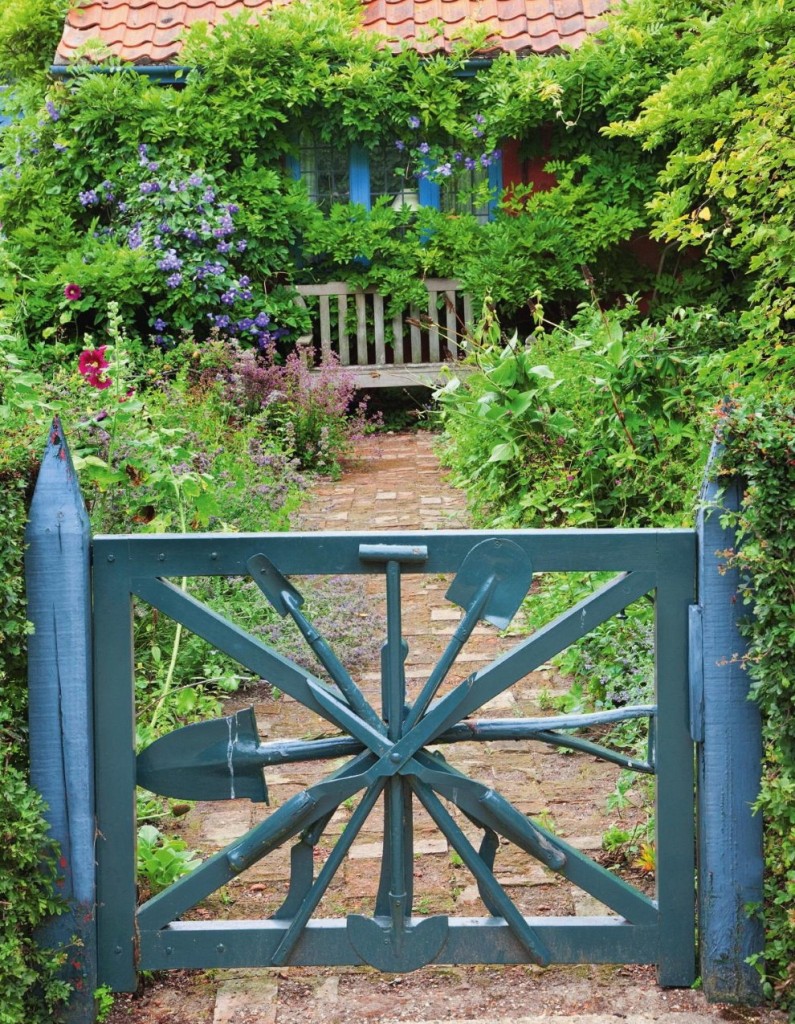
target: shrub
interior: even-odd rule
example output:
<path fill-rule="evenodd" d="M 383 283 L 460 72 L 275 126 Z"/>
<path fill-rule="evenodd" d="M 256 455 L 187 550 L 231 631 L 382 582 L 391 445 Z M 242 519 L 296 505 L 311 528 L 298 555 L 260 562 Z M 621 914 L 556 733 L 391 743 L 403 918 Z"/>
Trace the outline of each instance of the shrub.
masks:
<path fill-rule="evenodd" d="M 262 433 L 277 439 L 284 451 L 304 468 L 323 474 L 339 475 L 340 460 L 348 453 L 355 438 L 367 429 L 366 402 L 353 406 L 356 380 L 351 373 L 333 363 L 322 367 L 314 378 L 298 353 L 291 353 L 282 366 L 275 361 L 272 349 L 259 352 L 232 347 L 222 360 L 225 364 L 221 372 L 224 382 L 224 396 L 232 406 L 256 417 Z M 259 450 L 259 442 L 254 440 L 252 454 Z"/>
<path fill-rule="evenodd" d="M 62 908 L 54 888 L 57 852 L 49 838 L 42 800 L 28 787 L 25 644 L 28 628 L 25 615 L 22 532 L 25 518 L 25 495 L 29 467 L 13 463 L 6 455 L 0 457 L 0 520 L 5 525 L 0 538 L 0 563 L 4 567 L 0 582 L 0 711 L 0 805 L 0 990 L 3 996 L 0 1006 L 0 1024 L 46 1024 L 67 995 L 67 987 L 57 978 L 63 955 L 37 946 L 34 934 L 37 927 Z"/>
<path fill-rule="evenodd" d="M 513 526 L 572 526 L 659 525 L 687 520 L 693 510 L 682 510 L 682 497 L 693 490 L 705 455 L 701 441 L 707 388 L 699 383 L 698 371 L 704 359 L 693 351 L 693 324 L 712 315 L 708 310 L 657 324 L 642 318 L 631 303 L 624 308 L 606 311 L 583 305 L 570 327 L 554 326 L 548 334 L 538 331 L 523 342 L 516 336 L 502 343 L 498 324 L 490 311 L 476 334 L 473 357 L 478 369 L 462 383 L 456 378 L 437 393 L 447 436 L 445 454 L 457 482 L 466 488 L 477 519 Z"/>

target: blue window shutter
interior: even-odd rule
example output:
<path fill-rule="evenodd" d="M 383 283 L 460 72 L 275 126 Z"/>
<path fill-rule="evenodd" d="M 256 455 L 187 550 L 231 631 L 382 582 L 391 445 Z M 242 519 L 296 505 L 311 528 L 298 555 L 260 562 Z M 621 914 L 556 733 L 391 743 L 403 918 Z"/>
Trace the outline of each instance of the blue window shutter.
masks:
<path fill-rule="evenodd" d="M 418 185 L 419 200 L 420 206 L 425 206 L 432 207 L 438 210 L 441 206 L 441 188 L 439 184 L 420 177 Z"/>
<path fill-rule="evenodd" d="M 350 153 L 349 171 L 350 175 L 350 202 L 363 205 L 369 211 L 371 207 L 371 197 L 369 156 L 366 150 L 358 145 L 352 145 Z"/>
<path fill-rule="evenodd" d="M 286 160 L 286 166 L 288 173 L 292 179 L 299 181 L 301 178 L 301 168 L 300 159 L 294 155 L 287 155 Z"/>
<path fill-rule="evenodd" d="M 488 218 L 491 222 L 496 216 L 500 196 L 503 189 L 503 175 L 502 158 L 500 157 L 491 163 L 488 169 L 488 180 L 490 195 L 488 206 Z"/>

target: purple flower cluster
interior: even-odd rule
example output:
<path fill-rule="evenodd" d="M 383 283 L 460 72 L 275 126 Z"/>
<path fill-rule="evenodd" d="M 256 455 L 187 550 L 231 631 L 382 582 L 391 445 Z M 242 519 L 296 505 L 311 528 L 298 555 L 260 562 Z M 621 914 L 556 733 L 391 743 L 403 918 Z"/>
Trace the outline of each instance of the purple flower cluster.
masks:
<path fill-rule="evenodd" d="M 497 149 L 477 155 L 467 155 L 460 149 L 449 155 L 437 145 L 433 145 L 424 140 L 408 144 L 399 138 L 394 145 L 399 152 L 409 151 L 415 168 L 414 173 L 417 179 L 442 183 L 454 176 L 459 169 L 471 172 L 478 168 L 488 168 L 501 158 L 501 153 Z M 472 136 L 479 139 L 484 137 L 486 118 L 481 114 L 475 114 L 470 128 Z M 416 130 L 421 126 L 421 119 L 415 115 L 408 119 L 409 127 Z"/>
<path fill-rule="evenodd" d="M 146 251 L 160 277 L 161 300 L 154 305 L 150 330 L 153 342 L 166 349 L 182 331 L 193 334 L 202 321 L 213 331 L 229 337 L 245 338 L 249 345 L 265 349 L 285 332 L 272 326 L 269 314 L 256 303 L 250 277 L 240 274 L 234 265 L 239 255 L 247 251 L 248 240 L 240 237 L 236 217 L 241 211 L 237 203 L 222 201 L 210 176 L 197 172 L 174 174 L 172 165 L 159 174 L 161 163 L 152 157 L 149 146 L 143 142 L 137 147 L 137 168 L 115 182 L 108 180 L 78 195 L 83 208 L 100 207 L 113 226 L 98 228 L 100 234 L 124 239 L 129 248 Z"/>
<path fill-rule="evenodd" d="M 167 252 L 166 256 L 158 262 L 157 267 L 163 272 L 180 270 L 183 265 L 183 260 L 177 256 L 175 249 L 171 248 Z"/>

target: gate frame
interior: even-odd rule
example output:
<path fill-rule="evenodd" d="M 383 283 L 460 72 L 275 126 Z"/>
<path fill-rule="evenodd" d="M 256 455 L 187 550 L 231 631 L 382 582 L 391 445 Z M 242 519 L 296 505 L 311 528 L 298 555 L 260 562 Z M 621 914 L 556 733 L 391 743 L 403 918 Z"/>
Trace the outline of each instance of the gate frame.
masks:
<path fill-rule="evenodd" d="M 630 924 L 614 917 L 532 918 L 528 922 L 558 963 L 657 963 L 659 984 L 670 987 L 690 985 L 695 977 L 694 755 L 689 726 L 688 613 L 695 596 L 696 534 L 691 530 L 573 530 L 441 531 L 426 533 L 233 534 L 99 536 L 94 541 L 95 722 L 96 732 L 99 977 L 117 991 L 133 990 L 137 984 L 135 954 L 138 949 L 138 969 L 245 967 L 263 966 L 289 921 L 178 922 L 150 931 L 136 929 L 135 850 L 135 728 L 131 598 L 152 579 L 200 576 L 246 576 L 248 558 L 262 551 L 287 575 L 382 574 L 382 568 L 359 560 L 360 544 L 428 548 L 427 562 L 404 570 L 426 574 L 455 573 L 474 544 L 490 538 L 508 539 L 526 550 L 536 572 L 606 571 L 636 573 L 650 578 L 640 593 L 656 591 L 655 607 L 657 884 L 656 920 Z M 529 959 L 500 919 L 450 919 L 450 935 L 438 963 L 482 963 L 477 947 L 477 929 L 487 926 L 497 949 L 491 962 L 526 963 Z M 290 960 L 291 965 L 358 965 L 363 961 L 345 938 L 347 921 L 311 921 Z"/>

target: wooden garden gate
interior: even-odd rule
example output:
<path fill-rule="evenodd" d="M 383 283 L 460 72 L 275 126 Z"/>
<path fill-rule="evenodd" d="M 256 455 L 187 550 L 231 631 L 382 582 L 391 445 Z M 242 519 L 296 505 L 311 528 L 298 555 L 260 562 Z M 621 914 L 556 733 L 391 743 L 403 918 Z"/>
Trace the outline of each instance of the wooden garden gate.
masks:
<path fill-rule="evenodd" d="M 98 537 L 93 541 L 99 970 L 102 981 L 121 991 L 136 986 L 136 970 L 196 967 L 369 964 L 385 971 L 409 971 L 428 963 L 656 962 L 662 985 L 688 985 L 694 978 L 694 904 L 693 754 L 688 725 L 688 608 L 694 601 L 695 539 L 692 531 L 549 531 Z M 438 745 L 491 740 L 539 741 L 578 750 L 657 776 L 657 896 L 650 899 L 516 809 L 495 789 L 454 770 L 438 752 Z M 297 752 L 287 742 L 260 744 L 252 711 L 183 728 L 158 740 L 135 758 L 133 597 L 170 617 L 337 727 L 340 736 L 303 742 Z M 586 717 L 477 720 L 477 710 L 580 637 L 647 594 L 656 603 L 656 704 Z M 136 783 L 162 794 L 187 798 L 265 800 L 268 763 L 346 757 L 343 766 L 272 811 L 265 820 L 148 902 L 136 909 L 134 792 Z M 373 707 L 300 609 L 301 597 L 285 576 L 376 573 L 384 576 L 387 611 L 382 659 L 382 707 Z M 483 618 L 504 629 L 531 587 L 533 572 L 581 571 L 614 571 L 614 579 L 495 661 L 471 675 L 439 700 L 436 692 L 472 629 Z M 209 575 L 252 578 L 279 613 L 291 615 L 333 680 L 329 686 L 183 591 L 173 580 Z M 406 703 L 400 591 L 402 573 L 454 573 L 447 598 L 464 608 L 464 617 L 415 703 Z M 412 808 L 422 805 L 475 878 L 490 916 L 479 919 L 415 915 L 412 906 Z M 613 915 L 593 918 L 524 918 L 491 871 L 498 840 L 509 841 L 610 908 Z M 292 878 L 285 904 L 269 921 L 189 921 L 183 916 L 221 886 L 286 842 L 292 842 Z M 313 913 L 361 827 L 383 794 L 385 816 L 382 877 L 373 915 L 316 921 Z M 651 738 L 648 759 L 640 762 L 570 734 L 585 724 L 648 716 Z M 312 851 L 339 804 L 357 798 L 354 815 L 316 876 Z M 483 831 L 479 850 L 472 845 L 440 798 L 452 804 Z"/>

